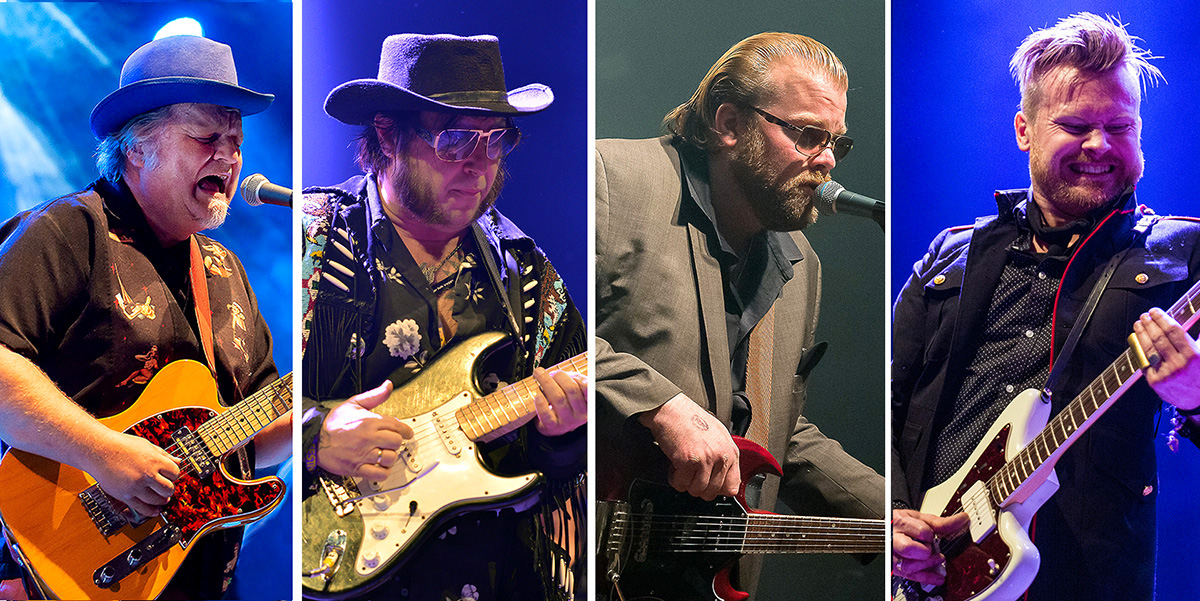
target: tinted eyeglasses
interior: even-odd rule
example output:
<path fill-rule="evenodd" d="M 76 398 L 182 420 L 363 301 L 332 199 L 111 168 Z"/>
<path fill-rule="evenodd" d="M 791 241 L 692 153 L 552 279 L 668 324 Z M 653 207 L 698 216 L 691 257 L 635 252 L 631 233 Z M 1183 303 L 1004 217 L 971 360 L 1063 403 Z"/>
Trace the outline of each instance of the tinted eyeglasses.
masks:
<path fill-rule="evenodd" d="M 517 145 L 521 137 L 520 130 L 514 126 L 488 130 L 472 129 L 444 129 L 435 135 L 424 129 L 416 128 L 416 133 L 433 148 L 438 159 L 449 162 L 460 162 L 469 157 L 475 150 L 481 138 L 485 140 L 487 158 L 494 160 L 502 158 L 511 152 Z"/>
<path fill-rule="evenodd" d="M 757 107 L 753 107 L 765 120 L 798 134 L 795 145 L 796 149 L 800 154 L 811 157 L 817 155 L 827 147 L 831 147 L 835 160 L 840 161 L 850 152 L 854 141 L 849 137 L 838 135 L 813 125 L 797 126 L 787 122 Z"/>

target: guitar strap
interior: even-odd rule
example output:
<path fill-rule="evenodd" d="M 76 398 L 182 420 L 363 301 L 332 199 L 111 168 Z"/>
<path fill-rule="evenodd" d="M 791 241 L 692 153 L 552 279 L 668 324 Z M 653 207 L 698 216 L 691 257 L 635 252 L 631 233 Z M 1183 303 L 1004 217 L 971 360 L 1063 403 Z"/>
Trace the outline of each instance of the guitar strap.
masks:
<path fill-rule="evenodd" d="M 774 330 L 774 315 L 775 303 L 750 333 L 746 373 L 746 392 L 751 408 L 751 419 L 746 437 L 764 448 L 768 448 L 773 364 Z"/>
<path fill-rule="evenodd" d="M 1134 236 L 1129 246 L 1114 255 L 1108 263 L 1105 270 L 1098 279 L 1091 292 L 1078 318 L 1053 365 L 1045 386 L 1044 390 L 1053 391 L 1054 387 L 1061 376 L 1064 368 L 1091 316 L 1101 296 L 1117 267 L 1154 223 L 1160 218 L 1156 215 L 1148 214 L 1142 216 L 1133 228 Z"/>
<path fill-rule="evenodd" d="M 491 246 L 486 236 L 477 222 L 472 222 L 470 229 L 478 250 L 483 259 L 484 265 L 498 296 L 512 332 L 516 355 L 516 365 L 517 373 L 524 373 L 524 366 L 527 358 L 522 338 L 522 330 L 517 319 L 514 307 L 519 301 L 519 283 L 514 282 L 512 286 L 506 287 L 503 282 L 497 263 L 491 252 Z M 510 278 L 515 277 L 519 273 L 505 251 L 497 245 L 499 251 L 502 255 Z M 510 298 L 510 294 L 517 294 L 517 302 Z"/>
<path fill-rule="evenodd" d="M 209 302 L 207 283 L 203 261 L 195 235 L 190 238 L 190 284 L 195 302 L 194 306 L 199 330 L 199 336 L 210 371 L 216 378 L 216 365 L 213 347 L 213 336 L 211 322 L 212 314 Z"/>

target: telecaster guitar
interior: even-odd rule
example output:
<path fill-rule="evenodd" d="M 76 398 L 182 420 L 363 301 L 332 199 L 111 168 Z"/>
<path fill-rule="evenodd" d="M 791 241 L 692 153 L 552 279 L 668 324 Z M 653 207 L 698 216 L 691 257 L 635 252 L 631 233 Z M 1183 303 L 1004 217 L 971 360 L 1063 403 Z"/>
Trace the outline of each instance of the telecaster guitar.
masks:
<path fill-rule="evenodd" d="M 477 365 L 492 348 L 509 340 L 505 334 L 493 332 L 472 337 L 445 351 L 373 411 L 400 418 L 414 430 L 414 436 L 400 452 L 401 458 L 382 482 L 323 474 L 316 479 L 320 490 L 303 501 L 302 559 L 304 596 L 322 599 L 339 599 L 368 592 L 402 566 L 424 541 L 440 532 L 439 526 L 454 517 L 473 511 L 525 507 L 536 500 L 543 476 L 536 472 L 514 477 L 497 476 L 485 468 L 478 455 L 476 442 L 488 442 L 516 429 L 535 418 L 534 398 L 540 388 L 530 377 L 485 396 L 476 381 Z M 552 368 L 587 374 L 586 354 L 581 354 Z"/>
<path fill-rule="evenodd" d="M 40 588 L 54 599 L 154 599 L 163 591 L 199 537 L 210 531 L 244 524 L 261 518 L 280 502 L 285 484 L 275 476 L 246 482 L 228 475 L 221 460 L 250 440 L 257 432 L 292 409 L 290 373 L 229 409 L 218 404 L 216 383 L 207 367 L 192 360 L 171 362 L 155 375 L 134 404 L 119 414 L 98 420 L 111 429 L 145 438 L 181 460 L 181 473 L 171 497 L 159 515 L 143 519 L 132 517 L 127 507 L 105 494 L 90 475 L 73 467 L 12 448 L 0 462 L 0 510 L 6 533 Z"/>
<path fill-rule="evenodd" d="M 745 484 L 759 474 L 782 474 L 776 459 L 758 444 L 739 437 L 733 437 L 740 450 L 740 467 L 743 483 L 736 498 L 721 497 L 709 502 L 675 490 L 669 486 L 638 479 L 633 481 L 626 501 L 601 501 L 597 526 L 601 536 L 597 546 L 598 574 L 607 584 L 600 597 L 609 601 L 741 601 L 749 595 L 734 588 L 729 580 L 729 566 L 743 554 L 822 553 L 883 553 L 887 528 L 884 520 L 793 516 L 746 509 Z"/>
<path fill-rule="evenodd" d="M 925 493 L 920 512 L 947 517 L 964 510 L 971 518 L 969 532 L 940 541 L 940 550 L 946 557 L 946 583 L 938 587 L 925 587 L 898 577 L 892 578 L 895 600 L 1004 601 L 1018 599 L 1031 585 L 1040 564 L 1040 554 L 1028 535 L 1029 524 L 1036 512 L 1059 487 L 1053 468 L 1059 458 L 1142 374 L 1149 364 L 1133 334 L 1128 336 L 1129 348 L 1050 421 L 1050 404 L 1039 390 L 1027 390 L 1016 397 L 999 417 L 964 464 L 953 476 Z M 1200 281 L 1167 311 L 1186 330 L 1196 323 L 1200 306 Z"/>

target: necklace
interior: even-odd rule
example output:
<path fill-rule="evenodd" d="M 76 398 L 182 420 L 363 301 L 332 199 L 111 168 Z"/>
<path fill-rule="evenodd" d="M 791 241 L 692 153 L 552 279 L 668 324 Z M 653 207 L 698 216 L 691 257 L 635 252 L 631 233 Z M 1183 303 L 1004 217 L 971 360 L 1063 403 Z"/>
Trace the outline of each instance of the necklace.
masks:
<path fill-rule="evenodd" d="M 462 238 L 449 254 L 439 262 L 431 267 L 423 264 L 420 267 L 425 278 L 430 284 L 434 283 L 437 274 L 446 263 L 453 257 L 457 256 L 462 247 Z"/>

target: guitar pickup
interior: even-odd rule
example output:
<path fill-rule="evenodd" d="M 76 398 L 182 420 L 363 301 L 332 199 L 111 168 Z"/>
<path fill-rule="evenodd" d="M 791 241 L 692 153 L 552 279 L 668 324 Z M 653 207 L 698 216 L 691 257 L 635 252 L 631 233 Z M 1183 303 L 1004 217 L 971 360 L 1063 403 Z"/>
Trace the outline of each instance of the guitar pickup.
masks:
<path fill-rule="evenodd" d="M 983 539 L 996 528 L 996 514 L 984 482 L 979 479 L 970 486 L 961 498 L 963 510 L 970 516 L 970 531 L 975 544 L 981 543 Z"/>
<path fill-rule="evenodd" d="M 217 469 L 217 464 L 213 457 L 202 440 L 187 427 L 183 427 L 173 433 L 171 437 L 173 442 L 183 451 L 183 458 L 192 466 L 198 479 L 206 478 Z"/>
<path fill-rule="evenodd" d="M 95 570 L 93 577 L 96 586 L 103 589 L 107 589 L 119 582 L 134 571 L 144 563 L 164 553 L 182 539 L 182 531 L 178 526 L 168 523 L 162 528 L 151 534 L 112 560 Z"/>
<path fill-rule="evenodd" d="M 399 453 L 400 457 L 405 462 L 407 469 L 417 474 L 423 470 L 423 466 L 417 457 L 415 452 L 416 440 L 403 443 Z"/>

